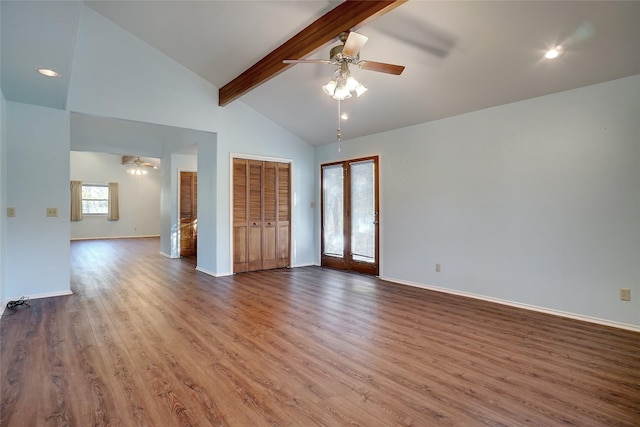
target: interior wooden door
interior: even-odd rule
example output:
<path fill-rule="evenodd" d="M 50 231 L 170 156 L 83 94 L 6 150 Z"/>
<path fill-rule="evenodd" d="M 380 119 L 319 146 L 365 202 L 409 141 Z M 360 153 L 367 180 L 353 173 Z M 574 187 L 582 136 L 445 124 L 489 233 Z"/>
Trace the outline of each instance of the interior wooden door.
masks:
<path fill-rule="evenodd" d="M 286 267 L 290 266 L 290 248 L 291 202 L 290 189 L 291 169 L 289 163 L 284 163 L 234 158 L 233 166 L 233 272 L 239 272 Z"/>
<path fill-rule="evenodd" d="M 290 252 L 291 230 L 291 165 L 287 163 L 277 163 L 277 240 L 276 245 L 277 267 L 281 268 L 290 266 Z"/>
<path fill-rule="evenodd" d="M 278 202 L 277 183 L 277 164 L 273 162 L 264 162 L 263 166 L 264 170 L 263 215 L 263 269 L 271 269 L 277 267 L 277 219 L 278 215 L 277 206 Z"/>
<path fill-rule="evenodd" d="M 180 224 L 180 256 L 193 256 L 197 254 L 197 172 L 180 172 L 180 196 L 179 200 Z"/>
<path fill-rule="evenodd" d="M 248 163 L 249 176 L 248 183 L 249 202 L 248 213 L 248 246 L 247 250 L 248 262 L 248 271 L 263 270 L 262 232 L 263 170 L 263 162 L 251 160 Z"/>
<path fill-rule="evenodd" d="M 248 180 L 248 161 L 245 159 L 233 159 L 233 257 L 233 272 L 243 272 L 248 270 L 248 209 L 249 203 Z"/>
<path fill-rule="evenodd" d="M 321 172 L 322 187 L 321 199 L 322 225 L 321 262 L 323 266 L 345 270 L 352 270 L 378 276 L 379 270 L 378 157 L 372 157 L 333 163 L 322 165 Z"/>

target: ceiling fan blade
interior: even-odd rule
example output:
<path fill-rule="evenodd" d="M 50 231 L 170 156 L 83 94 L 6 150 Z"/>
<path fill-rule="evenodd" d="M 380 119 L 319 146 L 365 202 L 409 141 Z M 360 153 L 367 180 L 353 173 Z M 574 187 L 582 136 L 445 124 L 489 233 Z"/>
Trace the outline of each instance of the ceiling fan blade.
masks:
<path fill-rule="evenodd" d="M 302 63 L 323 64 L 330 64 L 333 62 L 329 60 L 313 59 L 301 59 L 297 60 L 289 59 L 285 59 L 281 62 L 291 64 Z"/>
<path fill-rule="evenodd" d="M 361 68 L 365 70 L 380 72 L 397 75 L 401 74 L 405 68 L 404 66 L 385 63 L 370 61 L 359 61 L 361 62 L 357 65 Z"/>
<path fill-rule="evenodd" d="M 355 32 L 350 32 L 343 48 L 343 54 L 349 56 L 357 56 L 361 49 L 367 41 L 368 37 Z"/>

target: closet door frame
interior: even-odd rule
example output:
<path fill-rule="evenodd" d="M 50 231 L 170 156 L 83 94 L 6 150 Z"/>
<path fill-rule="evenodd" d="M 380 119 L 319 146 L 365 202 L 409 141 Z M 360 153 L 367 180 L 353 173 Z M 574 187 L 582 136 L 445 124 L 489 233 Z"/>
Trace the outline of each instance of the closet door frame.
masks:
<path fill-rule="evenodd" d="M 295 230 L 294 199 L 295 190 L 293 177 L 294 163 L 292 159 L 273 157 L 252 155 L 243 153 L 230 153 L 229 164 L 229 192 L 230 196 L 229 213 L 229 264 L 228 266 L 230 274 L 234 274 L 234 214 L 233 210 L 234 206 L 233 191 L 234 179 L 233 181 L 234 165 L 234 159 L 242 159 L 281 163 L 285 163 L 289 164 L 290 183 L 289 193 L 290 191 L 290 220 L 289 251 L 289 264 L 294 266 L 294 257 L 295 251 L 292 243 Z"/>

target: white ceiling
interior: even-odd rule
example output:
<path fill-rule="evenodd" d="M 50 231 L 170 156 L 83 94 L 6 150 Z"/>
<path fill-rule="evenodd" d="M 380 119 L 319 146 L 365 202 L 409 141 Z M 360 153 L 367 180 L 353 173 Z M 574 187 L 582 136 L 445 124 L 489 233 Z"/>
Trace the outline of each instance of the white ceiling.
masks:
<path fill-rule="evenodd" d="M 353 74 L 370 88 L 364 96 L 343 101 L 341 108 L 351 116 L 342 126 L 343 139 L 353 138 L 640 73 L 640 1 L 509 1 L 427 1 L 411 0 L 396 9 L 356 30 L 370 38 L 361 52 L 361 58 L 406 65 L 404 73 L 400 77 L 352 68 Z M 92 1 L 84 3 L 220 88 L 309 24 L 340 3 L 333 1 L 263 1 Z M 79 16 L 79 2 L 11 2 L 2 0 L 2 89 L 6 99 L 62 108 L 66 102 L 65 82 L 52 94 L 37 86 L 35 73 L 24 73 L 23 68 L 33 70 L 45 51 L 56 66 L 70 74 L 75 30 Z M 331 76 L 333 68 L 327 65 L 298 64 L 238 99 L 312 144 L 335 142 L 337 122 L 337 103 L 322 92 L 321 87 Z M 564 54 L 554 61 L 543 59 L 544 49 L 557 44 L 564 46 Z M 57 24 L 47 36 L 39 38 L 31 30 L 48 21 Z M 327 45 L 309 57 L 326 59 L 330 46 L 338 42 Z"/>

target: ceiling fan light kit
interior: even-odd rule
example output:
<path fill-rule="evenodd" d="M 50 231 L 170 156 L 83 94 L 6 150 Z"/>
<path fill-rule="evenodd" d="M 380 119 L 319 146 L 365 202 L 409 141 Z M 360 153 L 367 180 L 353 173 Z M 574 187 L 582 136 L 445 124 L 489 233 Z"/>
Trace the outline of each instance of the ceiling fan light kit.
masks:
<path fill-rule="evenodd" d="M 352 76 L 349 70 L 346 62 L 341 64 L 341 68 L 336 70 L 331 80 L 326 84 L 322 88 L 325 93 L 337 100 L 343 100 L 352 97 L 352 93 L 355 92 L 357 97 L 358 97 L 368 90 L 365 86 Z"/>
<path fill-rule="evenodd" d="M 128 169 L 127 172 L 133 175 L 141 176 L 142 175 L 146 175 L 148 172 L 140 167 L 136 167 L 134 168 Z"/>
<path fill-rule="evenodd" d="M 147 168 L 157 169 L 157 167 L 152 163 L 147 162 L 143 162 L 139 156 L 122 156 L 122 164 L 126 166 L 131 166 L 127 169 L 127 173 L 137 176 L 145 175 L 149 172 L 145 169 Z"/>

